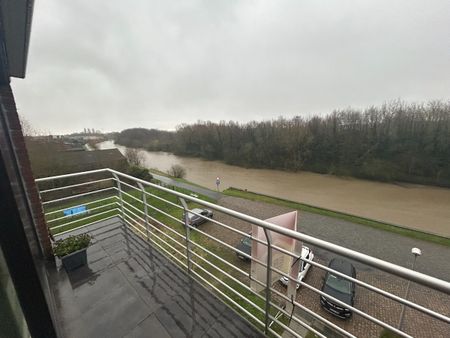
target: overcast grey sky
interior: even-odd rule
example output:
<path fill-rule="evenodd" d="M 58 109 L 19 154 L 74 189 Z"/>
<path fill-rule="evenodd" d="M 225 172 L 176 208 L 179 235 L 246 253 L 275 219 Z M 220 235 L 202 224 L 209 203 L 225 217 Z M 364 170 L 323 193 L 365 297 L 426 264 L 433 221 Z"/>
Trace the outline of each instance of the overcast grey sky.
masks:
<path fill-rule="evenodd" d="M 77 131 L 87 127 L 110 131 L 133 127 L 172 129 L 182 122 L 233 120 L 242 121 L 329 112 L 336 108 L 363 107 L 399 98 L 413 102 L 450 98 L 450 0 L 352 0 L 235 1 L 189 0 L 177 1 L 133 0 L 128 2 L 112 0 L 44 0 L 35 2 L 27 75 L 25 80 L 16 79 L 12 82 L 19 111 L 36 129 L 58 133 Z"/>

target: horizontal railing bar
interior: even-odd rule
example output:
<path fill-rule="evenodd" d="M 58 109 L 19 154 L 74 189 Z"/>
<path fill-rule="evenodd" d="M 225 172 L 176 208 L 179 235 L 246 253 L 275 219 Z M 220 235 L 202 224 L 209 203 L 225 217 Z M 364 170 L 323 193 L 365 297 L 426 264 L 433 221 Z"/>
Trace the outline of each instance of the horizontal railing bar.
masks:
<path fill-rule="evenodd" d="M 42 205 L 51 204 L 49 203 L 54 203 L 71 199 L 85 196 L 90 195 L 97 193 L 103 192 L 111 190 L 117 190 L 117 188 L 115 187 L 111 187 L 109 188 L 101 189 L 88 192 L 74 195 L 66 197 L 48 201 L 42 202 Z"/>
<path fill-rule="evenodd" d="M 231 263 L 225 260 L 219 256 L 207 249 L 202 246 L 194 241 L 191 241 L 191 245 L 192 244 L 197 247 L 204 251 L 210 255 L 211 255 L 217 259 L 231 267 L 242 274 L 243 275 L 249 278 L 251 277 L 250 273 L 248 273 L 241 269 L 237 267 Z"/>
<path fill-rule="evenodd" d="M 158 208 L 155 207 L 150 204 L 147 204 L 147 206 L 151 208 L 151 209 L 156 211 L 162 214 L 179 223 L 183 225 L 184 225 L 184 222 L 177 218 L 163 211 Z"/>
<path fill-rule="evenodd" d="M 119 199 L 118 196 L 114 195 L 109 197 L 101 199 L 100 199 L 85 203 L 73 206 L 69 206 L 53 211 L 45 213 L 43 214 L 46 216 L 60 212 L 61 212 L 68 209 L 76 208 L 88 205 L 105 201 L 113 198 L 118 199 Z"/>
<path fill-rule="evenodd" d="M 287 331 L 293 335 L 297 337 L 301 337 L 302 338 L 302 336 L 297 333 L 276 318 L 274 317 L 269 313 L 269 318 L 274 322 L 281 326 L 283 329 Z M 304 322 L 304 327 L 308 329 L 308 330 L 312 332 L 316 335 L 322 338 L 327 338 L 326 336 L 321 333 L 317 330 L 305 323 Z"/>
<path fill-rule="evenodd" d="M 148 204 L 145 204 L 149 207 L 155 210 L 160 212 L 174 220 L 180 223 L 184 223 L 182 221 L 171 215 L 162 211 L 159 209 Z M 137 208 L 123 199 L 123 202 L 130 206 L 136 210 L 140 212 L 144 215 L 145 215 L 145 212 Z M 133 198 L 139 202 L 143 204 L 143 201 L 142 201 L 127 193 L 123 191 L 122 192 L 122 193 L 128 195 Z M 149 214 L 148 217 L 151 217 Z"/>
<path fill-rule="evenodd" d="M 200 255 L 199 255 L 193 251 L 191 251 L 193 254 L 200 258 L 211 266 L 213 267 L 221 273 L 223 274 L 237 283 L 242 287 L 249 291 L 258 297 L 262 300 L 265 301 L 265 297 L 256 292 L 250 287 L 240 281 L 223 270 L 216 266 L 205 258 Z M 294 316 L 292 316 L 292 320 L 293 319 L 300 325 L 310 330 L 319 335 L 321 335 L 321 334 L 307 324 L 302 321 L 298 318 Z M 272 302 L 271 301 L 271 305 L 275 307 L 278 311 L 282 312 L 285 315 L 289 317 L 291 315 L 290 314 L 276 304 Z M 256 281 L 258 280 L 256 280 L 250 277 L 251 280 Z M 263 286 L 265 286 L 265 284 L 263 283 L 259 283 Z M 288 299 L 287 296 L 286 299 Z"/>
<path fill-rule="evenodd" d="M 182 266 L 187 268 L 187 267 L 186 263 L 183 262 L 174 255 L 164 248 L 158 243 L 151 238 L 150 238 L 144 233 L 143 232 L 132 225 L 127 221 L 120 216 L 119 216 L 122 220 L 137 231 L 141 233 L 141 235 L 142 235 L 156 245 L 167 254 L 174 259 Z M 186 256 L 180 253 L 185 259 L 186 257 Z"/>
<path fill-rule="evenodd" d="M 205 258 L 194 251 L 190 249 L 190 252 L 194 254 L 197 257 L 211 266 L 217 270 L 221 273 L 240 285 L 242 287 L 243 287 L 257 296 L 262 300 L 264 301 L 265 297 L 254 291 L 252 288 L 240 281 L 236 278 L 220 268 L 215 265 Z"/>
<path fill-rule="evenodd" d="M 223 242 L 223 241 L 204 232 L 195 227 L 193 227 L 189 225 L 189 227 L 190 229 L 200 233 L 209 238 L 227 247 L 233 251 L 241 254 L 245 257 L 249 258 L 249 259 L 258 263 L 264 266 L 266 266 L 265 263 L 259 260 L 232 246 L 227 243 Z"/>
<path fill-rule="evenodd" d="M 88 172 L 69 174 L 36 180 L 36 182 L 49 181 L 47 180 L 104 172 L 114 173 L 120 176 L 184 199 L 190 202 L 196 203 L 252 224 L 262 227 L 267 230 L 301 241 L 362 263 L 397 276 L 432 288 L 450 294 L 450 283 L 398 265 L 375 258 L 311 236 L 278 226 L 273 224 L 182 193 L 174 191 L 111 169 L 102 169 Z M 316 262 L 302 258 L 286 249 L 273 245 L 273 249 L 292 257 L 299 259 L 323 270 L 331 272 L 353 282 L 362 287 L 442 321 L 450 323 L 450 318 L 369 284 L 336 271 Z M 268 267 L 273 271 L 278 273 L 316 293 L 321 295 L 340 305 L 350 309 L 355 313 L 370 321 L 404 337 L 409 337 L 409 335 L 374 317 L 337 299 L 302 281 L 298 281 L 285 273 L 273 267 Z M 168 251 L 137 228 L 149 229 L 142 225 L 145 220 L 129 209 L 135 210 L 139 213 L 146 214 L 141 210 L 123 199 L 125 212 L 121 218 L 134 229 L 176 260 L 183 266 L 187 266 Z M 267 268 L 266 263 L 252 257 L 223 241 L 195 227 L 189 226 L 192 231 L 196 231 L 219 244 Z M 262 244 L 267 245 L 263 240 L 216 220 L 188 210 L 191 213 L 229 230 L 256 241 Z M 153 237 L 187 259 L 185 255 L 166 242 L 167 237 L 184 249 L 185 246 L 150 222 L 146 222 L 151 228 L 163 234 L 164 239 L 152 232 Z M 264 283 L 257 281 L 248 273 L 236 267 L 194 241 L 194 245 L 252 280 L 264 286 Z M 293 300 L 289 300 L 286 296 L 269 286 L 269 290 L 302 309 L 325 324 L 330 325 L 325 319 Z M 119 190 L 115 187 L 111 187 L 44 202 L 45 205 L 114 189 Z M 117 207 L 50 228 L 52 230 L 108 213 L 120 211 Z M 224 275 L 236 282 L 237 279 L 212 263 L 206 258 L 191 249 L 194 255 L 214 268 Z M 109 178 L 45 190 L 40 193 L 53 191 L 112 180 L 114 178 Z M 139 192 L 168 203 L 182 209 L 179 205 L 119 180 L 123 184 L 131 187 Z M 115 214 L 75 228 L 58 233 L 58 236 L 110 218 L 117 217 Z M 152 205 L 146 204 L 150 208 L 182 224 L 181 220 L 167 213 Z M 148 215 L 148 218 L 184 239 L 185 237 L 158 220 Z M 128 214 L 142 220 L 133 226 L 124 218 L 128 218 L 135 222 L 136 220 Z M 93 208 L 88 211 L 104 208 L 118 203 L 115 202 Z M 68 215 L 47 221 L 50 223 L 73 216 Z M 124 194 L 143 204 L 142 200 L 131 195 L 125 191 Z M 195 266 L 204 269 L 200 262 L 194 261 Z M 50 215 L 66 209 L 61 209 L 45 214 Z M 286 325 L 271 316 L 280 326 Z M 79 205 L 81 206 L 99 202 L 93 201 Z M 250 288 L 240 281 L 239 285 L 248 289 Z M 112 196 L 101 200 L 107 200 L 118 197 Z M 353 336 L 344 330 L 340 329 L 348 336 Z M 294 315 L 292 319 L 298 322 L 298 318 Z M 288 315 L 282 308 L 280 313 Z M 270 302 L 273 307 L 278 308 L 276 304 Z M 195 275 L 204 280 L 196 271 Z M 214 285 L 208 284 L 214 289 Z M 258 321 L 263 325 L 262 321 Z"/>
<path fill-rule="evenodd" d="M 123 190 L 122 189 L 122 193 L 135 200 L 138 202 L 139 202 L 143 204 L 143 201 L 140 199 L 134 196 Z"/>
<path fill-rule="evenodd" d="M 124 211 L 126 211 L 132 214 L 136 217 L 143 223 L 145 223 L 145 219 L 140 216 L 136 214 L 132 211 L 128 209 L 124 204 L 123 207 Z"/>
<path fill-rule="evenodd" d="M 83 225 L 78 227 L 67 230 L 54 234 L 55 238 L 56 237 L 72 232 L 89 226 L 99 222 L 98 220 Z M 119 217 L 118 215 L 113 215 L 106 217 L 99 221 L 105 221 L 112 218 Z"/>
<path fill-rule="evenodd" d="M 112 169 L 108 169 L 113 173 L 155 188 L 185 199 L 186 200 L 197 203 L 242 220 L 262 227 L 275 232 L 316 246 L 332 252 L 352 259 L 379 269 L 432 288 L 437 289 L 446 293 L 450 294 L 450 283 L 440 279 L 426 275 L 422 273 L 367 255 L 302 233 L 281 227 L 266 221 L 261 220 L 255 217 L 244 214 L 188 195 L 162 187 L 157 185 L 131 176 Z"/>
<path fill-rule="evenodd" d="M 166 237 L 174 242 L 183 248 L 186 249 L 186 245 L 182 243 L 170 236 L 170 235 L 159 229 L 155 226 L 149 223 L 147 224 L 153 229 L 162 234 Z M 152 234 L 153 236 L 153 233 Z"/>
<path fill-rule="evenodd" d="M 407 334 L 388 324 L 366 313 L 350 305 L 345 303 L 338 299 L 317 289 L 306 283 L 302 281 L 296 281 L 299 285 L 303 285 L 314 292 L 318 293 L 318 294 L 330 299 L 334 302 L 343 307 L 349 309 L 370 321 L 377 324 L 398 334 L 404 337 L 412 337 Z M 270 267 L 271 270 L 281 274 L 284 273 L 274 267 Z M 273 289 L 271 286 L 270 288 L 272 291 Z"/>
<path fill-rule="evenodd" d="M 35 181 L 39 183 L 42 182 L 59 179 L 86 175 L 107 172 L 111 173 L 112 169 L 106 168 L 101 168 L 103 169 L 99 169 L 81 172 L 66 174 L 58 175 L 47 177 L 35 179 Z"/>
<path fill-rule="evenodd" d="M 183 248 L 185 248 L 185 245 L 179 242 L 161 230 L 157 228 L 157 227 L 150 223 L 146 223 L 145 220 L 131 211 L 124 206 L 124 210 L 131 213 L 145 224 L 146 224 L 164 235 L 179 245 Z M 140 224 L 139 224 L 145 231 L 146 229 L 146 227 Z M 128 215 L 124 214 L 127 216 L 134 221 L 135 221 L 133 218 Z M 183 237 L 182 237 L 183 239 L 185 238 Z"/>
<path fill-rule="evenodd" d="M 70 218 L 76 216 L 80 216 L 85 214 L 89 214 L 89 212 L 107 207 L 115 204 L 119 206 L 120 206 L 119 202 L 115 201 L 117 202 L 114 202 L 106 204 L 96 207 L 90 209 L 86 209 L 85 211 L 78 213 L 74 215 L 73 214 L 69 215 L 67 215 L 53 219 L 49 220 L 46 220 L 47 224 L 63 219 Z"/>
<path fill-rule="evenodd" d="M 130 223 L 129 221 L 125 220 L 125 222 L 129 225 L 135 230 L 139 231 L 139 233 L 147 239 L 150 239 L 146 232 L 147 229 L 136 220 L 129 215 L 125 213 L 122 214 L 130 220 L 134 222 L 134 224 Z M 178 252 L 181 255 L 186 258 L 186 255 L 183 253 L 172 247 L 164 241 L 163 240 L 163 239 L 153 233 L 152 235 L 159 239 L 162 243 L 163 242 L 173 249 L 173 250 Z M 138 226 L 143 229 L 142 230 L 137 227 Z"/>
<path fill-rule="evenodd" d="M 396 295 L 388 292 L 384 290 L 378 288 L 372 285 L 357 279 L 349 276 L 318 263 L 307 259 L 302 259 L 303 261 L 308 263 L 319 268 L 344 278 L 372 291 L 382 295 L 393 300 L 408 306 L 424 313 L 435 318 L 445 322 L 450 323 L 450 317 L 448 317 L 417 304 Z"/>
<path fill-rule="evenodd" d="M 307 324 L 303 321 L 301 320 L 293 314 L 292 317 L 293 320 L 303 327 L 317 334 L 321 335 L 321 333 L 317 331 L 312 327 Z M 271 301 L 270 300 L 270 305 L 280 312 L 288 317 L 290 317 L 290 314 L 288 313 L 282 308 L 278 305 Z"/>
<path fill-rule="evenodd" d="M 194 251 L 190 250 L 190 252 L 212 267 L 238 284 L 245 289 L 261 299 L 261 300 L 265 301 L 265 297 L 261 295 L 255 291 L 250 287 L 239 280 L 218 267 L 205 258 Z M 293 316 L 292 318 L 300 325 L 314 332 L 316 331 L 311 327 L 299 319 Z M 280 311 L 287 316 L 291 316 L 287 312 L 277 305 L 271 301 L 271 305 L 275 307 L 279 311 Z"/>
<path fill-rule="evenodd" d="M 222 285 L 246 302 L 247 302 L 247 304 L 251 305 L 256 309 L 260 311 L 263 315 L 266 311 L 260 307 L 256 304 L 254 303 L 243 295 L 220 279 L 199 264 L 193 260 L 192 259 L 191 263 L 215 280 L 221 285 Z"/>
<path fill-rule="evenodd" d="M 102 212 L 96 213 L 95 214 L 80 218 L 79 219 L 56 226 L 52 227 L 49 227 L 50 230 L 56 229 L 67 226 L 74 223 L 81 222 L 85 220 L 90 219 L 94 217 L 102 215 L 115 210 L 120 210 L 117 208 L 111 208 L 113 209 L 109 209 Z M 99 220 L 96 222 L 100 221 L 102 220 Z"/>
<path fill-rule="evenodd" d="M 210 287 L 230 302 L 235 306 L 241 311 L 251 318 L 256 322 L 262 326 L 264 326 L 264 323 L 251 313 L 227 295 L 217 288 L 194 270 L 191 270 L 192 274 L 196 275 L 197 278 L 199 278 Z"/>
<path fill-rule="evenodd" d="M 348 332 L 343 329 L 332 322 L 328 320 L 301 304 L 288 298 L 286 295 L 273 288 L 272 287 L 272 292 L 273 292 L 286 301 L 301 309 L 309 314 L 326 325 L 331 327 L 341 333 L 348 337 L 352 338 L 356 338 L 357 337 Z M 295 317 L 294 315 L 293 318 Z"/>
<path fill-rule="evenodd" d="M 76 184 L 60 187 L 43 190 L 39 190 L 39 193 L 44 193 L 61 190 L 71 188 L 80 186 L 89 185 L 93 184 L 107 181 L 114 180 L 114 178 L 109 178 L 92 181 Z"/>
<path fill-rule="evenodd" d="M 254 237 L 248 233 L 245 232 L 234 228 L 228 225 L 218 221 L 214 219 L 200 214 L 191 210 L 187 210 L 189 211 L 187 212 L 198 216 L 208 221 L 223 227 L 229 230 L 237 233 L 243 236 L 262 244 L 267 245 L 267 242 L 258 238 Z"/>
<path fill-rule="evenodd" d="M 321 269 L 332 273 L 341 277 L 357 284 L 360 286 L 384 296 L 390 299 L 415 309 L 444 322 L 450 323 L 450 317 L 443 315 L 425 307 L 393 294 L 362 281 L 344 274 L 340 272 L 308 259 L 298 257 L 302 262 L 308 263 Z M 288 274 L 283 272 L 281 275 L 292 281 L 298 282 Z M 278 248 L 273 245 L 272 246 L 274 248 Z"/>
<path fill-rule="evenodd" d="M 145 212 L 136 207 L 130 203 L 124 200 L 123 199 L 123 203 L 131 207 L 135 210 L 139 212 L 144 215 L 145 215 Z"/>
<path fill-rule="evenodd" d="M 162 201 L 166 203 L 171 205 L 180 209 L 183 209 L 183 207 L 175 203 L 165 199 L 161 197 L 151 193 L 147 191 L 145 191 L 145 194 L 152 197 Z"/>
<path fill-rule="evenodd" d="M 133 186 L 133 185 L 121 180 L 119 180 L 121 184 L 125 185 L 140 192 L 143 192 L 137 187 Z"/>
<path fill-rule="evenodd" d="M 144 191 L 136 187 L 123 181 L 119 181 L 123 184 L 141 193 L 143 193 L 144 192 L 145 194 L 169 204 L 178 208 L 183 209 L 180 205 L 177 204 L 167 200 L 159 196 L 153 194 L 149 192 L 144 189 Z"/>
<path fill-rule="evenodd" d="M 163 223 L 152 216 L 151 215 L 147 215 L 148 219 L 149 219 L 164 227 L 166 229 L 170 231 L 180 237 L 184 239 L 185 239 L 185 236 L 181 234 L 175 230 L 168 226 Z"/>
<path fill-rule="evenodd" d="M 204 231 L 200 230 L 196 227 L 189 225 L 190 229 L 195 231 L 216 242 L 225 246 L 236 253 L 238 253 L 252 261 L 254 261 L 264 266 L 266 266 L 264 262 L 259 260 L 244 252 L 221 240 L 217 238 L 212 236 L 205 232 Z"/>
<path fill-rule="evenodd" d="M 223 207 L 179 192 L 168 189 L 146 181 L 117 171 L 112 169 L 97 170 L 56 176 L 39 179 L 38 182 L 62 178 L 78 176 L 107 171 L 143 184 L 169 193 L 189 201 L 197 203 L 240 219 L 278 233 L 316 246 L 374 267 L 379 269 L 424 285 L 431 287 L 450 294 L 450 283 L 428 275 L 402 267 L 356 251 L 349 249 L 340 246 L 311 236 L 278 226 L 269 222 Z"/>
<path fill-rule="evenodd" d="M 182 255 L 182 257 L 186 258 L 186 255 L 171 245 L 155 234 L 153 232 L 152 236 L 156 237 L 158 239 L 173 250 L 177 252 L 178 254 Z M 135 222 L 137 221 L 130 216 L 126 214 L 124 215 L 127 217 Z M 140 232 L 148 238 L 148 236 L 141 230 L 139 230 Z M 135 223 L 137 224 L 145 230 L 146 230 L 145 227 L 141 226 L 139 223 Z M 133 225 L 132 224 L 133 228 L 137 229 L 138 228 Z M 130 222 L 129 224 L 131 225 Z"/>

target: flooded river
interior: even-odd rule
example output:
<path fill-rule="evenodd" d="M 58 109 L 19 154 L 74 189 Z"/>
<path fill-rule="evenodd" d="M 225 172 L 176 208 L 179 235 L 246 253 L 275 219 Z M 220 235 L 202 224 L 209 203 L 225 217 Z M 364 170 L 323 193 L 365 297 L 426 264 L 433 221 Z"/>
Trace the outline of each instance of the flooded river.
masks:
<path fill-rule="evenodd" d="M 186 168 L 187 172 L 186 179 L 190 181 L 211 189 L 216 189 L 216 176 L 221 178 L 220 190 L 226 189 L 231 186 L 299 202 L 369 218 L 390 223 L 434 233 L 450 237 L 450 189 L 408 184 L 397 185 L 370 181 L 304 172 L 292 173 L 278 170 L 256 169 L 247 169 L 240 167 L 228 165 L 217 161 L 208 161 L 196 158 L 180 157 L 169 153 L 142 151 L 145 159 L 145 165 L 149 168 L 154 168 L 165 172 L 174 164 L 179 164 Z M 99 143 L 100 149 L 117 148 L 124 153 L 125 147 L 116 145 L 110 141 Z"/>

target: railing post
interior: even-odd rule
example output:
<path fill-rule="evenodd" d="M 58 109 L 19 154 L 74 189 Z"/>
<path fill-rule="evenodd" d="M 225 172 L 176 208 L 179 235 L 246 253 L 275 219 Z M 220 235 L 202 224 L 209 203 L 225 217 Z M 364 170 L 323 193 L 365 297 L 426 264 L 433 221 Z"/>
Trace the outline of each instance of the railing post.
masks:
<path fill-rule="evenodd" d="M 124 223 L 126 222 L 124 214 L 123 198 L 122 193 L 121 185 L 120 180 L 117 174 L 113 173 L 112 173 L 117 183 L 117 188 L 118 188 L 120 204 L 121 208 L 122 218 Z"/>
<path fill-rule="evenodd" d="M 191 259 L 191 253 L 190 236 L 190 232 L 188 216 L 188 209 L 189 211 L 186 201 L 182 198 L 180 197 L 179 199 L 183 207 L 184 211 L 184 224 L 185 228 L 186 244 L 187 267 L 189 276 L 191 273 L 192 266 Z"/>
<path fill-rule="evenodd" d="M 303 247 L 302 242 L 298 240 L 293 240 L 295 241 L 294 246 L 294 253 L 299 256 L 295 259 L 293 259 L 293 264 L 287 274 L 292 278 L 296 280 L 294 281 L 288 278 L 287 297 L 292 301 L 286 303 L 286 311 L 291 314 L 293 310 L 293 300 L 295 300 L 297 291 L 298 277 L 300 270 L 300 266 L 307 263 L 302 262 L 301 258 L 302 248 Z"/>
<path fill-rule="evenodd" d="M 266 289 L 265 312 L 265 334 L 267 335 L 269 334 L 270 318 L 270 312 L 271 304 L 270 306 L 271 296 L 271 290 L 270 290 L 272 282 L 272 272 L 271 268 L 272 264 L 272 256 L 271 237 L 270 232 L 264 227 L 264 231 L 267 243 L 267 259 L 266 266 L 267 264 L 266 279 Z"/>
<path fill-rule="evenodd" d="M 137 182 L 138 185 L 142 192 L 142 199 L 144 207 L 144 216 L 146 228 L 147 236 L 147 237 L 150 241 L 150 229 L 148 217 L 148 213 L 147 198 L 144 186 L 139 182 Z"/>

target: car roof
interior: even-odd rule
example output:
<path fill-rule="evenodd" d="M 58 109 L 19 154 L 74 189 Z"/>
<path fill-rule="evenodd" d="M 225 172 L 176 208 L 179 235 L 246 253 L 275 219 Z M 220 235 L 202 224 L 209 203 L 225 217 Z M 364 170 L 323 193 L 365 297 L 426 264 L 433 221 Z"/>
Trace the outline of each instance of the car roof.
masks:
<path fill-rule="evenodd" d="M 197 213 L 200 213 L 206 209 L 195 208 L 190 211 Z"/>
<path fill-rule="evenodd" d="M 330 262 L 328 266 L 330 268 L 339 272 L 340 272 L 349 276 L 353 275 L 355 269 L 353 265 L 348 261 L 340 258 L 335 258 L 330 261 Z"/>

